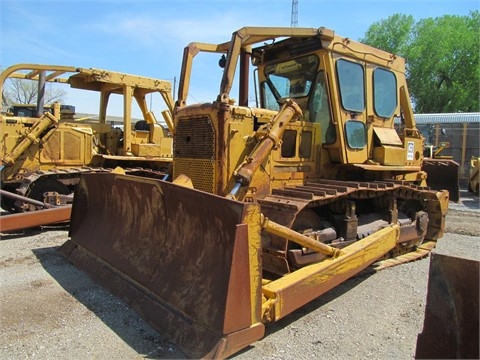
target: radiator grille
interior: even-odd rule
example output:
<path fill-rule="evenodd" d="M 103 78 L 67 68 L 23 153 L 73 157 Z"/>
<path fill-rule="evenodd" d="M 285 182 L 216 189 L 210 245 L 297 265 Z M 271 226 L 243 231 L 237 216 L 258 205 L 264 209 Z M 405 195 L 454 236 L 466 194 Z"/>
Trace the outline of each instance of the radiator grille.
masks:
<path fill-rule="evenodd" d="M 176 158 L 188 158 L 213 159 L 215 154 L 214 133 L 214 129 L 209 118 L 205 116 L 206 117 L 192 118 L 183 118 L 178 120 L 174 138 L 174 153 Z"/>
<path fill-rule="evenodd" d="M 174 178 L 181 174 L 187 175 L 192 181 L 195 189 L 196 189 L 212 193 L 214 192 L 214 164 L 212 160 L 196 159 L 175 159 L 174 172 Z"/>
<path fill-rule="evenodd" d="M 187 175 L 192 181 L 195 188 L 204 191 L 214 193 L 214 187 L 215 171 L 214 166 L 215 144 L 215 136 L 214 129 L 210 120 L 207 116 L 192 118 L 181 118 L 177 123 L 174 138 L 174 178 L 181 174 Z"/>

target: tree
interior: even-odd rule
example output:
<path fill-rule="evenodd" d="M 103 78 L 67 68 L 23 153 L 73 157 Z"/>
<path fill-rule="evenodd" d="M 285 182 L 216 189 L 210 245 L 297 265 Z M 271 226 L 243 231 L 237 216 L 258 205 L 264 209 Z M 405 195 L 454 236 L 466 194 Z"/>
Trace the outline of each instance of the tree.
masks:
<path fill-rule="evenodd" d="M 441 17 L 422 19 L 414 24 L 412 16 L 397 14 L 370 26 L 362 42 L 399 55 L 406 58 L 409 88 L 416 113 L 473 112 L 480 110 L 480 89 L 479 85 L 480 73 L 479 51 L 480 47 L 480 12 L 472 11 L 468 16 L 459 16 L 445 15 Z"/>
<path fill-rule="evenodd" d="M 384 50 L 391 53 L 401 54 L 405 54 L 405 49 L 409 47 L 411 42 L 411 36 L 414 24 L 414 19 L 412 15 L 395 14 L 388 18 L 375 23 L 370 26 L 365 35 L 365 38 L 359 41 Z"/>
<path fill-rule="evenodd" d="M 15 103 L 20 104 L 31 104 L 37 102 L 38 92 L 38 81 L 11 78 L 6 81 L 4 90 L 2 96 L 2 105 L 11 105 Z M 46 104 L 50 104 L 54 102 L 58 102 L 62 103 L 64 98 L 66 95 L 66 91 L 49 83 L 46 82 L 44 102 Z"/>

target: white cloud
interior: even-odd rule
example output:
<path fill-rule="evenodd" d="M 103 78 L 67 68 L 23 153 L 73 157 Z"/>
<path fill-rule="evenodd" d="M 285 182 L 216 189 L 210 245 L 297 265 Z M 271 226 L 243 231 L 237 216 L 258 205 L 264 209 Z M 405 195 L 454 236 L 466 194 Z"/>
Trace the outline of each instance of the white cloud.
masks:
<path fill-rule="evenodd" d="M 271 22 L 278 18 L 272 10 L 269 17 L 265 17 L 263 13 L 250 12 L 247 8 L 244 12 L 213 11 L 209 13 L 208 17 L 184 17 L 171 19 L 167 17 L 157 16 L 147 12 L 126 16 L 124 12 L 111 13 L 102 18 L 96 19 L 95 23 L 82 24 L 82 28 L 120 38 L 127 39 L 134 44 L 149 47 L 159 47 L 166 44 L 172 44 L 183 47 L 192 41 L 218 43 L 228 41 L 235 30 L 245 26 L 282 26 Z M 249 23 L 244 23 L 247 18 Z"/>

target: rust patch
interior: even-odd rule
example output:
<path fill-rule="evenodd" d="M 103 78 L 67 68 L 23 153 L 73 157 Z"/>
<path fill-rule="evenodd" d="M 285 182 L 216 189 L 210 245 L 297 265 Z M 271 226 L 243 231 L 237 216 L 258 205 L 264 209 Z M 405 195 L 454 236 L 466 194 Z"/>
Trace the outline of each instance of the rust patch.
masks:
<path fill-rule="evenodd" d="M 157 180 L 116 174 L 88 174 L 82 177 L 74 199 L 70 231 L 71 240 L 62 247 L 61 251 L 76 265 L 115 294 L 123 298 L 152 325 L 158 329 L 188 355 L 197 358 L 205 356 L 231 333 L 249 329 L 252 324 L 250 290 L 250 277 L 247 227 L 243 225 L 246 209 L 249 205 Z M 229 344 L 227 348 L 236 348 L 235 344 Z M 253 331 L 251 336 L 255 336 L 259 331 Z"/>
<path fill-rule="evenodd" d="M 426 310 L 423 329 L 422 333 L 418 337 L 415 358 L 434 359 L 444 358 L 479 359 L 479 261 L 433 253 L 431 257 L 430 266 Z"/>

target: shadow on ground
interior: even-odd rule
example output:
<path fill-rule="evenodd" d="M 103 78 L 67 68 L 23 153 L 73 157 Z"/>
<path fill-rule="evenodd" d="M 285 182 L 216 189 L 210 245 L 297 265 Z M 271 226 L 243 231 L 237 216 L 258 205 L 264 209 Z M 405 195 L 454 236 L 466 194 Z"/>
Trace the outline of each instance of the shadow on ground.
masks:
<path fill-rule="evenodd" d="M 275 333 L 280 330 L 289 326 L 298 320 L 314 311 L 326 305 L 330 302 L 341 296 L 360 284 L 376 272 L 373 268 L 367 268 L 356 276 L 342 283 L 318 298 L 313 300 L 297 310 L 276 322 L 265 324 L 265 337 Z M 243 354 L 247 354 L 250 349 L 254 347 L 254 344 L 250 345 L 229 358 L 233 359 L 238 355 Z"/>
<path fill-rule="evenodd" d="M 474 195 L 474 194 L 467 191 L 461 191 L 460 199 L 459 203 L 464 206 L 468 209 L 476 210 L 480 210 L 480 200 L 479 196 Z"/>
<path fill-rule="evenodd" d="M 113 331 L 127 344 L 141 356 L 151 359 L 177 359 L 185 357 L 174 345 L 162 339 L 160 334 L 151 327 L 121 300 L 108 292 L 82 272 L 69 263 L 58 251 L 59 247 L 48 247 L 32 250 L 43 267 L 60 285 L 66 291 L 73 297 L 91 311 L 107 326 Z"/>
<path fill-rule="evenodd" d="M 127 344 L 139 354 L 143 354 L 148 359 L 177 359 L 186 357 L 174 345 L 163 339 L 160 334 L 149 325 L 133 310 L 123 301 L 108 292 L 82 272 L 69 263 L 58 251 L 59 247 L 49 247 L 32 250 L 44 269 L 73 297 L 91 311 L 107 326 L 113 331 Z M 367 269 L 360 274 L 338 286 L 320 297 L 314 300 L 277 322 L 266 325 L 266 337 L 276 332 L 330 302 L 364 281 L 373 274 L 373 270 Z M 248 347 L 233 356 L 243 353 L 248 354 Z"/>

